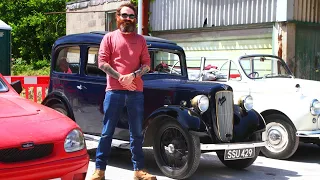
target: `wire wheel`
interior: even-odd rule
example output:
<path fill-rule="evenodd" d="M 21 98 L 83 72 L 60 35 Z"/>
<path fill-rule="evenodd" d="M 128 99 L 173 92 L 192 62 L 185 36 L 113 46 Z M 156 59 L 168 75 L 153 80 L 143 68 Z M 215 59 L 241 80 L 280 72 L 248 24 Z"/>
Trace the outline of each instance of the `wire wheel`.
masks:
<path fill-rule="evenodd" d="M 200 142 L 199 137 L 195 136 L 191 134 L 186 130 L 181 127 L 177 122 L 167 121 L 161 125 L 161 126 L 154 135 L 154 145 L 153 147 L 155 159 L 160 170 L 167 176 L 171 178 L 178 179 L 184 179 L 189 177 L 195 172 L 199 165 L 201 152 L 200 147 Z"/>

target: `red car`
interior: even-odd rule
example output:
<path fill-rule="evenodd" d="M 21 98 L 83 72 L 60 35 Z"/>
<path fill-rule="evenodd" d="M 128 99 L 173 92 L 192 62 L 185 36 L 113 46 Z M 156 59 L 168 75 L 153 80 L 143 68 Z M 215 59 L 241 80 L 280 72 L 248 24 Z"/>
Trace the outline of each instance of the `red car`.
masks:
<path fill-rule="evenodd" d="M 89 160 L 84 138 L 82 131 L 76 123 L 64 115 L 52 109 L 36 103 L 19 96 L 22 90 L 20 81 L 15 82 L 10 85 L 0 73 L 0 166 L 0 179 L 11 180 L 45 180 L 49 179 L 62 180 L 84 180 L 87 172 Z"/>

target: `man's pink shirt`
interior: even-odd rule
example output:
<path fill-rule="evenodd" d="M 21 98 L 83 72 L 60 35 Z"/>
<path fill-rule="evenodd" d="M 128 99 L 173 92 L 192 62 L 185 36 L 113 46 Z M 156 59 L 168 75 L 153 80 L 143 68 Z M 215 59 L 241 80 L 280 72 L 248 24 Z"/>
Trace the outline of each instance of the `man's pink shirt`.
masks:
<path fill-rule="evenodd" d="M 150 58 L 147 46 L 146 41 L 143 36 L 136 33 L 124 34 L 120 30 L 116 30 L 106 34 L 103 39 L 100 45 L 98 62 L 99 66 L 104 63 L 108 63 L 115 70 L 121 74 L 124 75 L 132 73 L 137 70 L 143 65 L 147 65 L 150 66 Z M 106 90 L 126 90 L 119 82 L 118 80 L 111 77 L 107 74 L 107 85 Z M 134 79 L 134 81 L 137 87 L 136 91 L 143 91 L 143 83 L 142 78 L 138 77 Z"/>

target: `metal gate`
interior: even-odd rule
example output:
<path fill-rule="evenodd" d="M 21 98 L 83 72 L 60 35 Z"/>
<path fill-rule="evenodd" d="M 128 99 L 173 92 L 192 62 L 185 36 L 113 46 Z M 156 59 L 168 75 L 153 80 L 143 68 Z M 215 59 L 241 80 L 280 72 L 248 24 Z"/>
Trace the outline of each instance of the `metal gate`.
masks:
<path fill-rule="evenodd" d="M 320 81 L 320 25 L 301 25 L 297 24 L 296 29 L 296 42 L 295 57 L 296 65 L 294 68 L 295 75 L 296 77 L 305 79 L 314 80 Z"/>

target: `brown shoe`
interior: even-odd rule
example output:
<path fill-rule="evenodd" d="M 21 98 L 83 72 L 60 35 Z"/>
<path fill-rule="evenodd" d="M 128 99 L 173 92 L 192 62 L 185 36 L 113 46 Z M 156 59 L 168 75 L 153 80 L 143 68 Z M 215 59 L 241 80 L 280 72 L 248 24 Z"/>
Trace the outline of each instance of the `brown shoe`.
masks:
<path fill-rule="evenodd" d="M 157 180 L 156 176 L 150 174 L 144 170 L 137 170 L 139 171 L 134 171 L 134 180 Z"/>
<path fill-rule="evenodd" d="M 90 179 L 91 180 L 105 180 L 105 171 L 97 169 L 94 173 Z"/>

